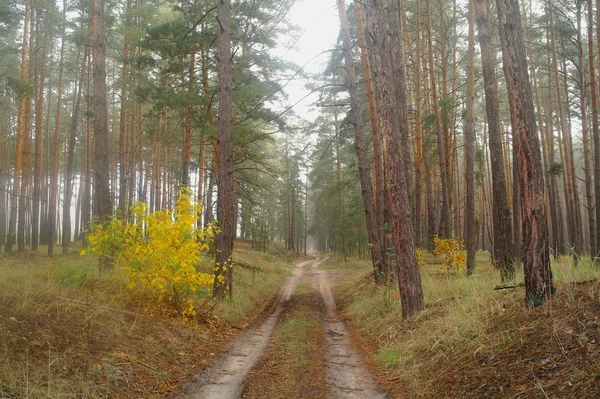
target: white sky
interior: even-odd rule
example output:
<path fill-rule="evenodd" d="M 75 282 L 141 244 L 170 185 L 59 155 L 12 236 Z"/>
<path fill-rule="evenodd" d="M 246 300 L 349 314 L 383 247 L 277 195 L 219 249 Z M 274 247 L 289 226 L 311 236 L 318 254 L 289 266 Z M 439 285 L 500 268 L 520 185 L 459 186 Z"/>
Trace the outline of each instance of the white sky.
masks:
<path fill-rule="evenodd" d="M 284 46 L 290 44 L 287 39 L 281 41 L 282 47 L 275 50 L 275 54 L 287 60 L 293 61 L 300 66 L 307 64 L 303 71 L 314 74 L 323 71 L 331 53 L 326 53 L 311 59 L 322 52 L 331 49 L 335 44 L 339 29 L 339 22 L 335 0 L 297 0 L 289 13 L 291 23 L 300 27 L 303 31 L 295 46 L 295 49 L 289 50 Z M 289 97 L 288 106 L 294 104 L 310 92 L 304 87 L 305 79 L 298 79 L 289 83 L 285 90 Z M 316 111 L 310 111 L 312 103 L 316 101 L 318 93 L 314 93 L 292 108 L 299 117 L 311 120 L 318 116 Z"/>

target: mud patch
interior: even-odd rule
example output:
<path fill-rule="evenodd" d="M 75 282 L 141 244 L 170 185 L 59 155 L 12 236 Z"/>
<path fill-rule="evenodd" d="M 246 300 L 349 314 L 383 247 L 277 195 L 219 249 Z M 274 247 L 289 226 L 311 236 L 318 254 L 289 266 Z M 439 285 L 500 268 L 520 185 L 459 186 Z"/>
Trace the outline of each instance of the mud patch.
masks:
<path fill-rule="evenodd" d="M 322 331 L 321 320 L 323 313 L 323 306 L 321 298 L 315 293 L 302 295 L 295 295 L 289 302 L 285 311 L 282 315 L 273 335 L 272 342 L 265 357 L 250 375 L 242 397 L 250 399 L 262 399 L 266 398 L 275 399 L 291 398 L 306 399 L 319 399 L 332 396 L 326 377 L 325 344 Z"/>

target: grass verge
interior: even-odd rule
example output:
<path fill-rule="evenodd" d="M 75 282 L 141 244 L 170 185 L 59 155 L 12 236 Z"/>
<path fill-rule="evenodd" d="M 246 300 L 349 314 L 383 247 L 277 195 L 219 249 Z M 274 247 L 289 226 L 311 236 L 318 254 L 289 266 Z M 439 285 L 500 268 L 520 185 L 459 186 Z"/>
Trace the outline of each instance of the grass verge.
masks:
<path fill-rule="evenodd" d="M 127 292 L 125 278 L 118 273 L 99 275 L 95 258 L 91 256 L 79 257 L 75 248 L 72 255 L 49 258 L 30 252 L 25 255 L 0 256 L 0 398 L 157 398 L 168 397 L 218 353 L 220 347 L 239 331 L 238 326 L 246 323 L 258 314 L 275 294 L 278 285 L 291 268 L 287 263 L 287 254 L 283 250 L 283 256 L 255 252 L 242 243 L 236 246 L 234 255 L 261 272 L 242 269 L 234 271 L 235 298 L 218 304 L 204 323 L 186 323 L 148 302 L 147 297 L 134 297 Z M 205 262 L 205 267 L 210 268 L 210 263 Z"/>
<path fill-rule="evenodd" d="M 553 271 L 557 289 L 556 296 L 544 306 L 531 310 L 524 309 L 524 289 L 492 290 L 499 282 L 498 273 L 492 268 L 488 253 L 479 253 L 477 263 L 477 274 L 470 278 L 460 275 L 448 275 L 441 272 L 438 259 L 427 256 L 428 265 L 422 268 L 422 280 L 427 310 L 410 320 L 402 320 L 397 287 L 376 287 L 368 276 L 369 262 L 357 261 L 348 262 L 344 268 L 351 278 L 336 290 L 340 302 L 352 323 L 373 345 L 373 351 L 385 377 L 381 383 L 389 389 L 394 397 L 442 398 L 447 397 L 472 398 L 491 397 L 570 397 L 583 398 L 600 397 L 600 349 L 596 343 L 600 341 L 598 312 L 600 308 L 598 297 L 600 269 L 592 265 L 589 259 L 583 259 L 576 269 L 569 258 L 565 257 L 553 262 Z M 523 281 L 522 271 L 516 281 Z"/>

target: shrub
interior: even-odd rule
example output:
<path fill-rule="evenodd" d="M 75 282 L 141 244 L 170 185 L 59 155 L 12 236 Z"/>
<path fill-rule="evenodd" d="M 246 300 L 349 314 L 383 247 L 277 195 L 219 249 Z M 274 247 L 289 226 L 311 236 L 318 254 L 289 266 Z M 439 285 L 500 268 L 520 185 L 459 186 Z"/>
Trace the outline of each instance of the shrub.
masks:
<path fill-rule="evenodd" d="M 213 275 L 198 272 L 196 268 L 201 262 L 200 254 L 209 249 L 209 243 L 213 240 L 214 230 L 212 226 L 197 228 L 197 222 L 202 209 L 201 204 L 193 202 L 191 189 L 182 189 L 179 193 L 175 209 L 150 212 L 146 204 L 138 202 L 131 206 L 128 224 L 114 216 L 107 225 L 96 224 L 88 236 L 89 247 L 81 252 L 114 257 L 115 266 L 120 267 L 128 279 L 127 287 L 135 292 L 149 290 L 157 304 L 167 304 L 186 319 L 194 317 L 198 311 L 194 300 L 199 297 L 201 288 L 211 286 L 213 282 Z"/>
<path fill-rule="evenodd" d="M 423 257 L 423 252 L 421 248 L 416 248 L 416 252 L 417 264 L 419 267 L 422 267 L 426 265 L 426 263 Z"/>
<path fill-rule="evenodd" d="M 435 247 L 434 252 L 436 255 L 444 257 L 444 262 L 441 267 L 442 271 L 449 273 L 460 271 L 464 266 L 466 258 L 466 252 L 464 242 L 455 238 L 441 239 L 437 234 L 434 238 Z"/>

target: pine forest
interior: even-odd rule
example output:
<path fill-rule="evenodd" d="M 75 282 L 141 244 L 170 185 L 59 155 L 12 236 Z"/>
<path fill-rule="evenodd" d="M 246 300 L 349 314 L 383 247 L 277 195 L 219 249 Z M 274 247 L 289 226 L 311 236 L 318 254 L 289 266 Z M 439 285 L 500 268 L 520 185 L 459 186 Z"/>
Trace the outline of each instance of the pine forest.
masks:
<path fill-rule="evenodd" d="M 600 0 L 0 0 L 0 398 L 600 398 L 600 301 L 600 80 Z"/>

